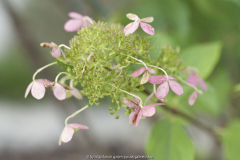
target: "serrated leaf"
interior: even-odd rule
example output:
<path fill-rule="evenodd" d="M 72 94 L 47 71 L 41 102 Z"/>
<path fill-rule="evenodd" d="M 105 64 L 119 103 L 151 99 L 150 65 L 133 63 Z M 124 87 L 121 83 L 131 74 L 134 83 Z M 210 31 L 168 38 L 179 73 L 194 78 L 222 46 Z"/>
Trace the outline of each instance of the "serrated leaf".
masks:
<path fill-rule="evenodd" d="M 221 140 L 223 144 L 223 149 L 226 159 L 231 160 L 239 160 L 240 154 L 239 150 L 240 146 L 240 137 L 238 133 L 240 132 L 240 121 L 238 120 L 231 122 L 228 128 L 225 129 L 221 134 Z"/>
<path fill-rule="evenodd" d="M 148 155 L 154 156 L 154 159 L 161 160 L 193 160 L 194 158 L 194 147 L 191 141 L 187 135 L 186 132 L 183 127 L 177 122 L 172 122 L 166 119 L 158 122 L 153 126 L 153 128 L 150 133 L 146 146 L 146 151 Z"/>
<path fill-rule="evenodd" d="M 186 66 L 192 66 L 198 68 L 199 72 L 199 75 L 204 79 L 206 79 L 212 72 L 216 65 L 219 60 L 221 52 L 222 45 L 218 42 L 212 42 L 208 43 L 202 44 L 197 44 L 185 49 L 181 52 L 180 57 L 182 57 L 183 61 L 185 62 Z"/>

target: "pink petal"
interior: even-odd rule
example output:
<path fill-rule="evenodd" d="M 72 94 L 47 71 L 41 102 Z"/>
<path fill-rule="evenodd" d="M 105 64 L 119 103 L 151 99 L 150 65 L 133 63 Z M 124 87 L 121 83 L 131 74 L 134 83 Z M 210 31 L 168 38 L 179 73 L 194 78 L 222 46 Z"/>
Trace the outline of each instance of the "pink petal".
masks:
<path fill-rule="evenodd" d="M 32 87 L 33 83 L 32 81 L 28 86 L 25 92 L 25 97 L 24 95 L 25 99 L 28 95 Z"/>
<path fill-rule="evenodd" d="M 146 70 L 145 73 L 143 75 L 140 83 L 141 85 L 147 83 L 149 78 L 149 74 Z"/>
<path fill-rule="evenodd" d="M 146 99 L 144 105 L 145 106 L 149 100 L 153 97 L 154 93 L 154 92 L 150 94 Z"/>
<path fill-rule="evenodd" d="M 195 74 L 193 74 L 189 76 L 188 79 L 188 83 L 193 84 L 191 85 L 197 86 L 198 84 L 198 76 Z"/>
<path fill-rule="evenodd" d="M 153 74 L 155 73 L 155 69 L 154 71 L 153 69 L 148 67 L 148 71 Z"/>
<path fill-rule="evenodd" d="M 174 78 L 168 75 L 168 79 L 171 80 L 169 79 L 174 79 Z M 166 75 L 161 76 L 166 79 Z"/>
<path fill-rule="evenodd" d="M 90 61 L 90 59 L 94 52 L 93 52 L 87 57 L 87 61 Z"/>
<path fill-rule="evenodd" d="M 129 107 L 136 107 L 139 105 L 137 104 L 132 100 L 128 98 L 124 97 L 123 98 L 123 103 Z"/>
<path fill-rule="evenodd" d="M 65 90 L 60 84 L 56 83 L 53 88 L 53 93 L 55 97 L 59 100 L 64 100 L 66 97 L 66 91 Z"/>
<path fill-rule="evenodd" d="M 125 16 L 128 16 L 126 17 L 132 20 L 138 20 L 139 18 L 136 14 L 130 13 L 129 13 Z"/>
<path fill-rule="evenodd" d="M 61 138 L 62 142 L 66 143 L 70 141 L 72 138 L 74 133 L 74 129 L 73 128 L 69 126 L 65 126 L 65 127 L 62 132 L 61 134 Z"/>
<path fill-rule="evenodd" d="M 133 72 L 132 77 L 133 78 L 137 77 L 143 73 L 143 72 L 147 70 L 145 69 L 147 68 L 144 67 L 140 68 L 137 70 Z"/>
<path fill-rule="evenodd" d="M 82 19 L 84 17 L 82 15 L 76 12 L 70 12 L 68 13 L 69 17 L 70 17 L 74 19 Z"/>
<path fill-rule="evenodd" d="M 60 51 L 62 54 L 65 60 L 66 60 L 66 58 L 64 53 L 61 48 Z"/>
<path fill-rule="evenodd" d="M 129 23 L 124 29 L 124 34 L 127 35 L 131 34 L 136 31 L 139 26 L 139 22 L 131 22 L 133 23 Z"/>
<path fill-rule="evenodd" d="M 135 127 L 137 127 L 139 123 L 142 116 L 143 110 L 141 108 L 137 116 L 137 118 L 135 123 Z"/>
<path fill-rule="evenodd" d="M 141 109 L 142 108 L 138 107 L 134 110 L 133 110 L 129 116 L 129 123 L 130 125 L 134 125 L 136 121 L 137 117 L 138 114 Z"/>
<path fill-rule="evenodd" d="M 188 101 L 189 105 L 193 106 L 192 105 L 194 104 L 197 97 L 197 92 L 195 90 L 190 96 Z"/>
<path fill-rule="evenodd" d="M 164 98 L 161 99 L 157 97 L 156 93 L 155 92 L 155 96 L 160 100 L 163 102 L 165 101 Z"/>
<path fill-rule="evenodd" d="M 166 97 L 169 92 L 169 86 L 167 81 L 163 83 L 158 87 L 156 95 L 159 99 L 162 99 Z"/>
<path fill-rule="evenodd" d="M 182 95 L 183 93 L 183 89 L 181 85 L 177 82 L 175 81 L 169 80 L 169 84 L 173 92 L 174 92 L 178 95 Z"/>
<path fill-rule="evenodd" d="M 165 77 L 158 75 L 152 75 L 151 77 L 150 75 L 148 82 L 152 84 L 158 84 L 162 83 L 167 79 Z"/>
<path fill-rule="evenodd" d="M 73 123 L 74 124 L 69 124 L 67 125 L 73 128 L 82 129 L 86 130 L 90 128 L 86 126 L 85 125 Z"/>
<path fill-rule="evenodd" d="M 150 25 L 146 23 L 142 22 L 140 22 L 141 27 L 143 30 L 145 32 L 151 35 L 154 35 L 155 33 L 155 32 L 154 28 Z"/>
<path fill-rule="evenodd" d="M 46 79 L 36 79 L 36 82 L 40 83 L 45 86 L 46 85 L 52 82 Z"/>
<path fill-rule="evenodd" d="M 59 58 L 61 56 L 60 49 L 57 47 L 53 47 L 52 50 L 52 56 L 56 58 Z"/>
<path fill-rule="evenodd" d="M 82 95 L 81 95 L 80 91 L 75 88 L 71 88 L 73 89 L 68 91 L 74 96 L 74 97 L 78 99 L 82 99 Z"/>
<path fill-rule="evenodd" d="M 208 90 L 206 83 L 205 84 L 204 80 L 202 80 L 199 76 L 199 82 L 202 88 L 206 91 Z"/>
<path fill-rule="evenodd" d="M 155 113 L 155 107 L 153 105 L 149 105 L 145 107 L 142 109 L 142 112 L 143 116 L 148 117 L 150 117 L 154 115 Z"/>
<path fill-rule="evenodd" d="M 71 19 L 67 21 L 64 26 L 65 31 L 69 32 L 73 32 L 76 31 L 81 28 L 82 22 L 83 24 L 82 20 Z"/>
<path fill-rule="evenodd" d="M 34 98 L 38 99 L 42 99 L 44 97 L 45 93 L 45 89 L 44 85 L 35 81 L 35 83 L 34 81 L 32 87 L 31 92 Z"/>

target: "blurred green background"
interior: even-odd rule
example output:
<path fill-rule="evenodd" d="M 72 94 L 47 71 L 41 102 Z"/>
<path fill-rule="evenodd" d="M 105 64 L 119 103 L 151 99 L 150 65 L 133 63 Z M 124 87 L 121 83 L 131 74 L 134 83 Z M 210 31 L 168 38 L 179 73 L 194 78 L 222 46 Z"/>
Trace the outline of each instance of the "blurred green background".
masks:
<path fill-rule="evenodd" d="M 71 142 L 58 147 L 57 142 L 64 124 L 64 119 L 78 108 L 87 103 L 86 99 L 79 101 L 72 99 L 61 102 L 57 101 L 49 90 L 42 101 L 34 100 L 31 95 L 24 100 L 25 89 L 30 82 L 33 74 L 38 68 L 53 61 L 48 49 L 42 48 L 38 45 L 42 42 L 54 42 L 58 44 L 66 44 L 77 32 L 70 33 L 64 32 L 63 25 L 69 19 L 68 12 L 73 11 L 92 17 L 96 21 L 100 20 L 110 23 L 119 23 L 125 25 L 131 22 L 126 17 L 126 13 L 135 13 L 141 18 L 153 16 L 155 20 L 150 24 L 154 27 L 157 36 L 152 40 L 156 50 L 160 50 L 162 45 L 167 44 L 181 48 L 180 55 L 187 65 L 198 67 L 200 75 L 205 79 L 210 90 L 198 99 L 195 105 L 190 107 L 187 103 L 188 97 L 192 91 L 184 87 L 186 93 L 180 98 L 172 97 L 169 104 L 197 118 L 205 124 L 215 127 L 221 127 L 222 141 L 224 145 L 216 144 L 211 136 L 192 125 L 185 122 L 180 122 L 188 125 L 187 130 L 195 146 L 195 160 L 237 160 L 240 156 L 237 149 L 240 143 L 239 125 L 238 119 L 240 115 L 240 88 L 238 84 L 240 80 L 240 0 L 234 0 L 104 0 L 43 0 L 39 1 L 23 0 L 0 0 L 0 44 L 1 48 L 0 57 L 0 126 L 0 160 L 57 159 L 72 160 L 85 159 L 86 155 L 145 155 L 145 144 L 152 125 L 159 117 L 146 120 L 137 129 L 128 125 L 128 118 L 123 111 L 118 121 L 106 111 L 110 104 L 106 100 L 98 107 L 94 106 L 74 119 L 76 121 L 89 126 L 91 130 L 77 132 Z M 39 76 L 52 80 L 60 70 L 56 65 L 43 71 Z M 140 35 L 148 37 L 142 30 L 138 29 Z"/>

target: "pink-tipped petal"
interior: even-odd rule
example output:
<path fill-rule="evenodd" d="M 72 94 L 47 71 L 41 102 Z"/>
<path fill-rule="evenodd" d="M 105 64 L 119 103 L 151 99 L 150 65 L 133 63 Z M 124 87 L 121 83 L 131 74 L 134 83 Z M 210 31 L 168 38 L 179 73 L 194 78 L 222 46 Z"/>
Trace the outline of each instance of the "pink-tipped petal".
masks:
<path fill-rule="evenodd" d="M 177 82 L 175 81 L 169 80 L 169 84 L 173 92 L 174 92 L 178 95 L 182 95 L 183 93 L 183 89 L 181 85 Z"/>
<path fill-rule="evenodd" d="M 135 127 L 137 127 L 141 119 L 143 112 L 143 110 L 141 108 L 137 116 L 137 118 L 135 123 Z"/>
<path fill-rule="evenodd" d="M 126 15 L 128 19 L 129 18 L 131 20 L 138 20 L 139 18 L 136 14 L 130 13 L 129 13 Z"/>
<path fill-rule="evenodd" d="M 28 86 L 25 92 L 25 97 L 24 95 L 25 99 L 28 95 L 33 85 L 33 82 L 31 82 Z"/>
<path fill-rule="evenodd" d="M 56 83 L 53 88 L 53 93 L 55 97 L 59 100 L 63 100 L 66 99 L 66 91 L 65 90 L 60 84 Z"/>
<path fill-rule="evenodd" d="M 199 76 L 199 82 L 202 88 L 206 91 L 208 90 L 206 83 L 205 84 L 204 80 L 202 80 Z"/>
<path fill-rule="evenodd" d="M 151 77 L 150 75 L 148 82 L 152 84 L 158 84 L 162 83 L 167 79 L 165 77 L 158 75 L 152 75 Z"/>
<path fill-rule="evenodd" d="M 31 92 L 34 98 L 38 99 L 42 99 L 44 97 L 45 93 L 45 89 L 44 85 L 35 81 L 35 83 L 34 81 L 32 87 Z"/>
<path fill-rule="evenodd" d="M 90 128 L 86 126 L 81 124 L 73 123 L 74 124 L 69 124 L 67 125 L 73 128 L 79 129 L 83 129 L 86 130 Z"/>
<path fill-rule="evenodd" d="M 76 98 L 80 100 L 81 98 L 82 100 L 82 96 L 80 92 L 80 91 L 75 88 L 71 88 L 73 89 L 68 91 Z"/>
<path fill-rule="evenodd" d="M 74 133 L 74 129 L 73 128 L 69 126 L 65 126 L 65 127 L 62 132 L 61 134 L 61 138 L 62 142 L 66 143 L 70 141 L 72 138 Z"/>
<path fill-rule="evenodd" d="M 190 96 L 188 102 L 190 106 L 191 104 L 191 106 L 195 103 L 197 96 L 197 92 L 195 90 Z"/>
<path fill-rule="evenodd" d="M 146 105 L 151 98 L 153 97 L 154 93 L 155 92 L 152 93 L 147 97 L 145 101 L 144 106 L 146 106 Z"/>
<path fill-rule="evenodd" d="M 155 33 L 155 32 L 154 28 L 150 25 L 146 23 L 142 22 L 140 22 L 141 27 L 143 30 L 145 32 L 151 35 L 154 35 Z"/>
<path fill-rule="evenodd" d="M 131 22 L 133 23 L 129 23 L 124 29 L 124 34 L 127 35 L 131 34 L 136 31 L 139 26 L 139 22 Z"/>
<path fill-rule="evenodd" d="M 151 68 L 148 67 L 148 71 L 153 74 L 155 73 L 155 70 Z"/>
<path fill-rule="evenodd" d="M 198 76 L 195 74 L 193 74 L 189 76 L 188 79 L 188 83 L 193 84 L 191 85 L 197 86 L 198 84 Z"/>
<path fill-rule="evenodd" d="M 130 113 L 129 118 L 129 123 L 130 125 L 134 125 L 136 121 L 138 114 L 141 109 L 142 108 L 138 107 Z"/>
<path fill-rule="evenodd" d="M 147 70 L 145 69 L 147 68 L 143 67 L 138 69 L 132 73 L 132 78 L 138 77 L 140 75 L 145 71 Z"/>
<path fill-rule="evenodd" d="M 75 19 L 71 19 L 67 21 L 64 26 L 65 31 L 70 32 L 74 32 L 81 28 L 82 22 L 83 24 L 82 20 Z"/>
<path fill-rule="evenodd" d="M 155 113 L 155 107 L 153 105 L 149 105 L 145 107 L 142 109 L 142 115 L 146 117 L 150 117 L 154 115 Z"/>
<path fill-rule="evenodd" d="M 52 56 L 56 58 L 59 58 L 61 55 L 60 49 L 57 47 L 53 47 L 52 50 Z"/>
<path fill-rule="evenodd" d="M 122 98 L 124 104 L 128 106 L 129 107 L 136 107 L 139 105 L 137 104 L 132 100 L 128 98 L 124 97 L 123 96 L 123 100 Z"/>
<path fill-rule="evenodd" d="M 158 87 L 156 95 L 159 99 L 162 99 L 166 97 L 169 92 L 169 86 L 167 81 L 163 83 Z"/>
<path fill-rule="evenodd" d="M 84 16 L 76 12 L 69 12 L 68 14 L 70 18 L 77 19 L 82 19 L 83 17 Z"/>

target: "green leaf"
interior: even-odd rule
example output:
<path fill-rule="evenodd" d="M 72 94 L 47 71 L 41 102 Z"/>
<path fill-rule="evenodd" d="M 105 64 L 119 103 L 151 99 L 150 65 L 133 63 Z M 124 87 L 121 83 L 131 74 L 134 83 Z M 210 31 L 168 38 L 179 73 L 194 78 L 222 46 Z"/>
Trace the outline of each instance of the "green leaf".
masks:
<path fill-rule="evenodd" d="M 221 134 L 223 146 L 224 153 L 226 157 L 226 159 L 231 160 L 239 160 L 240 154 L 239 150 L 240 146 L 240 135 L 239 137 L 240 129 L 240 120 L 236 120 L 236 121 L 231 122 L 228 128 L 224 130 Z"/>
<path fill-rule="evenodd" d="M 199 44 L 198 44 L 191 46 L 188 48 L 182 51 L 180 55 L 185 63 L 186 63 L 186 66 L 192 66 L 198 68 L 199 72 L 199 75 L 204 79 L 206 79 L 212 72 L 216 65 L 219 60 L 222 46 L 221 43 L 217 42 L 209 42 L 211 43 Z"/>
<path fill-rule="evenodd" d="M 187 135 L 183 127 L 177 122 L 172 122 L 168 120 L 163 120 L 156 123 L 150 133 L 146 146 L 146 151 L 148 155 L 154 156 L 154 159 L 161 160 L 193 160 L 194 158 L 194 147 L 191 141 Z"/>

